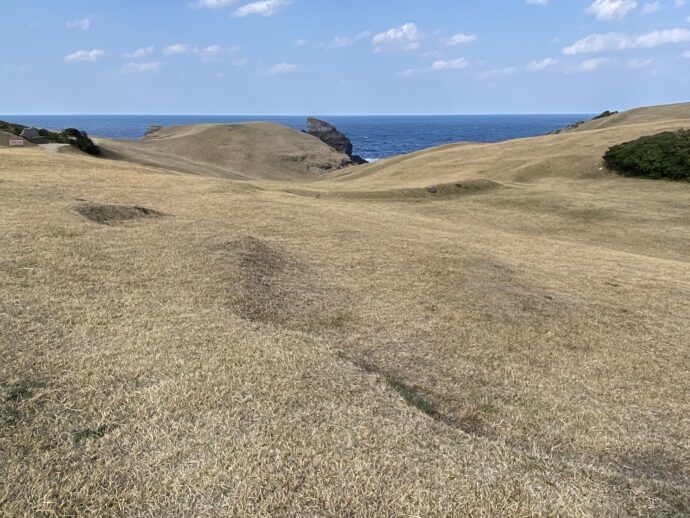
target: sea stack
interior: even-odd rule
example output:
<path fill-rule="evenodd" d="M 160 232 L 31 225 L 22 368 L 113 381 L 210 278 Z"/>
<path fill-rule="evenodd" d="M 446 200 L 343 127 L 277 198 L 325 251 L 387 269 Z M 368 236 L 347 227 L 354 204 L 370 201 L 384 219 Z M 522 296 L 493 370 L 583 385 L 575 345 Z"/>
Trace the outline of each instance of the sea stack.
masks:
<path fill-rule="evenodd" d="M 347 155 L 350 159 L 350 165 L 360 165 L 368 162 L 359 156 L 353 154 L 353 146 L 349 138 L 345 135 L 338 131 L 336 127 L 326 122 L 310 116 L 307 120 L 307 133 L 318 138 L 325 143 L 338 152 Z"/>

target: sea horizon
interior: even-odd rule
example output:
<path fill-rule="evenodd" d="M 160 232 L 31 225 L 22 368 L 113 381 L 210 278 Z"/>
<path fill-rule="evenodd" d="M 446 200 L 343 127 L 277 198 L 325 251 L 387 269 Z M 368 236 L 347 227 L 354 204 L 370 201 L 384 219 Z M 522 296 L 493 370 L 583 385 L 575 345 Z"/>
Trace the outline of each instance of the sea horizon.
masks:
<path fill-rule="evenodd" d="M 75 127 L 95 137 L 129 140 L 135 140 L 143 137 L 149 127 L 154 125 L 173 126 L 200 124 L 228 124 L 261 121 L 279 124 L 298 130 L 305 130 L 307 117 L 312 116 L 325 120 L 334 125 L 351 139 L 355 153 L 370 161 L 381 159 L 457 142 L 473 142 L 488 143 L 539 136 L 552 132 L 584 119 L 589 118 L 594 114 L 572 113 L 555 114 L 413 115 L 306 115 L 214 115 L 192 114 L 124 114 L 0 115 L 0 119 L 8 119 L 12 122 L 25 125 L 55 129 Z"/>

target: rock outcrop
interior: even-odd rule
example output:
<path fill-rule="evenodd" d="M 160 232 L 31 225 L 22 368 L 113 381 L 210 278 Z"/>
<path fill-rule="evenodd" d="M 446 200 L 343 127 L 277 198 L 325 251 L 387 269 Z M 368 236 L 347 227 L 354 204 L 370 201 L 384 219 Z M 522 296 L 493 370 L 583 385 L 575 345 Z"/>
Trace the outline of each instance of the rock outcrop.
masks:
<path fill-rule="evenodd" d="M 144 138 L 153 136 L 154 135 L 162 129 L 163 129 L 163 125 L 150 125 L 147 129 L 144 135 Z"/>
<path fill-rule="evenodd" d="M 349 138 L 342 133 L 338 131 L 336 127 L 324 121 L 311 117 L 307 118 L 307 133 L 318 138 L 326 144 L 338 152 L 346 155 L 350 158 L 350 162 L 345 165 L 359 165 L 367 163 L 365 159 L 353 154 L 353 146 Z"/>

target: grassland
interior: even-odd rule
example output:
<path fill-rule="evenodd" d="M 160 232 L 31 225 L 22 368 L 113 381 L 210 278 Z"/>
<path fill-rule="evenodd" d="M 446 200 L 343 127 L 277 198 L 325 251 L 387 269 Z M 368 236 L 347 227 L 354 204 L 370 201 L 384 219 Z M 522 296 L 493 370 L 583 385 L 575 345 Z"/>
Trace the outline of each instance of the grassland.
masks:
<path fill-rule="evenodd" d="M 623 178 L 601 169 L 601 155 L 609 145 L 664 130 L 690 126 L 690 105 L 613 116 L 562 134 L 491 145 L 458 144 L 329 174 L 263 173 L 256 167 L 245 182 L 175 169 L 173 160 L 156 167 L 130 147 L 127 160 L 104 160 L 73 154 L 48 154 L 37 148 L 0 150 L 0 512 L 8 516 L 684 516 L 690 507 L 690 184 Z"/>

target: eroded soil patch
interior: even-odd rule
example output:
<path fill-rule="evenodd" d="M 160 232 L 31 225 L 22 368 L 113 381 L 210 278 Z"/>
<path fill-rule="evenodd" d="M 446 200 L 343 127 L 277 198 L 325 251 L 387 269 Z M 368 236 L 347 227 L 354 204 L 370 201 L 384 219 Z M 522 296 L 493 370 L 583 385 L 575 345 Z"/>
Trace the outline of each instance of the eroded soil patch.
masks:
<path fill-rule="evenodd" d="M 132 220 L 146 218 L 154 218 L 163 216 L 163 213 L 145 207 L 120 205 L 98 204 L 87 203 L 77 207 L 76 210 L 79 214 L 96 223 L 105 225 Z"/>

